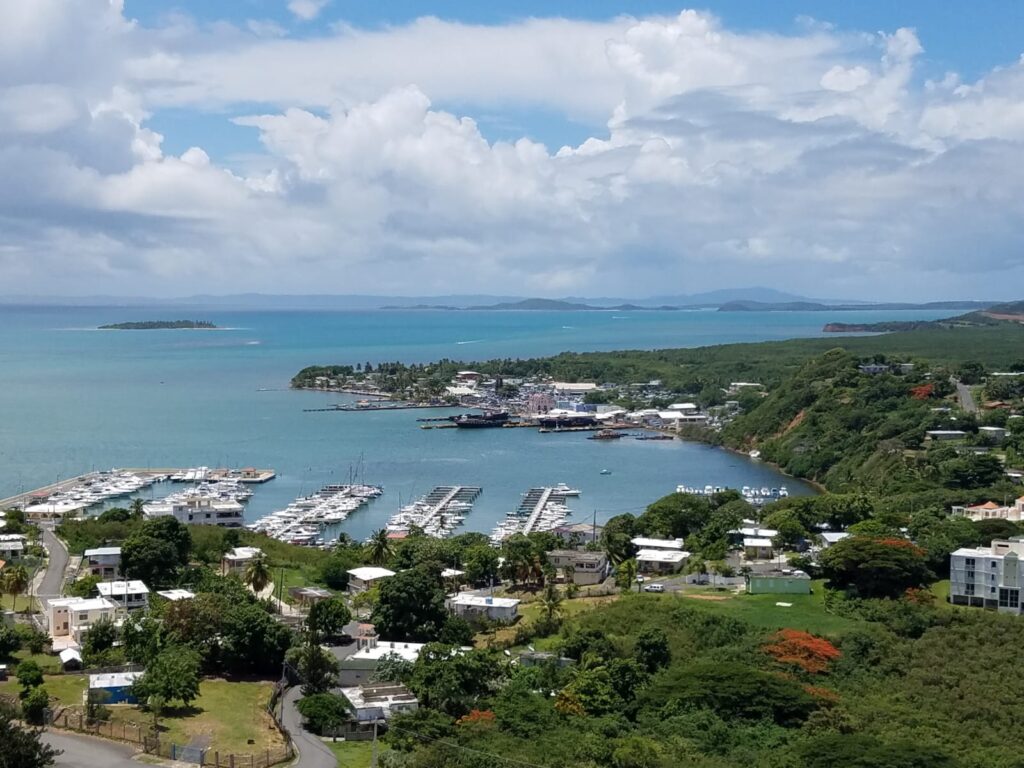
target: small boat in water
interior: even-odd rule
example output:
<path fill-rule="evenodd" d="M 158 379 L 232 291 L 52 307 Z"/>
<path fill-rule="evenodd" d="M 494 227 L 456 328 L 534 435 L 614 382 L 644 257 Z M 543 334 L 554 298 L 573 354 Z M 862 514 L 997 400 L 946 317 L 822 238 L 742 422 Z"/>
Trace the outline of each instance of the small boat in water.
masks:
<path fill-rule="evenodd" d="M 590 440 L 616 440 L 625 436 L 624 434 L 612 429 L 603 429 L 586 438 Z"/>
<path fill-rule="evenodd" d="M 602 469 L 600 472 L 601 475 L 611 475 L 612 473 L 613 472 L 609 469 Z"/>

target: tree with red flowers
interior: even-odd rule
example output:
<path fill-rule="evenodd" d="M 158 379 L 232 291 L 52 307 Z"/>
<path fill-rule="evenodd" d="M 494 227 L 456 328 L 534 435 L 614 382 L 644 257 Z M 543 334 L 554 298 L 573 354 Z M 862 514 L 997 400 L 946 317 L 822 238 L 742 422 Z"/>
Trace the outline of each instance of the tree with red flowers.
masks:
<path fill-rule="evenodd" d="M 827 640 L 803 631 L 792 629 L 784 629 L 775 634 L 772 642 L 762 646 L 761 650 L 782 664 L 795 666 L 810 674 L 820 674 L 827 671 L 829 663 L 842 655 L 841 651 Z"/>

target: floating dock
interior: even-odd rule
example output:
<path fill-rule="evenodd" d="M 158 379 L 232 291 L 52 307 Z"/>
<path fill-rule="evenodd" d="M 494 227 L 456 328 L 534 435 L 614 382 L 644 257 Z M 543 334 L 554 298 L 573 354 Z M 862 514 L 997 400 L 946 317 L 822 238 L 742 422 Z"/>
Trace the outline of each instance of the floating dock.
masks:
<path fill-rule="evenodd" d="M 525 493 L 519 507 L 494 529 L 491 538 L 493 544 L 498 544 L 506 538 L 519 533 L 525 534 L 552 530 L 564 524 L 566 519 L 571 513 L 566 504 L 568 498 L 578 495 L 578 491 L 563 487 L 542 487 L 532 488 Z"/>
<path fill-rule="evenodd" d="M 449 535 L 462 521 L 464 515 L 470 511 L 473 503 L 483 490 L 479 487 L 454 485 L 436 487 L 421 499 L 405 507 L 390 519 L 387 527 L 390 532 L 397 533 L 408 531 L 415 526 L 423 529 L 426 534 L 440 538 Z"/>

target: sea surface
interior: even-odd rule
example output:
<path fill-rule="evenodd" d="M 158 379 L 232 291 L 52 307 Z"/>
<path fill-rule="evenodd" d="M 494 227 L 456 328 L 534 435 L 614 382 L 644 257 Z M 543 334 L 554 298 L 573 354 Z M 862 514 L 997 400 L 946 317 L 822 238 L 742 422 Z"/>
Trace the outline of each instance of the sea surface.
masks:
<path fill-rule="evenodd" d="M 212 311 L 103 307 L 0 307 L 0 498 L 95 469 L 118 467 L 254 466 L 276 470 L 278 478 L 257 488 L 246 515 L 251 520 L 282 507 L 297 496 L 352 477 L 385 487 L 385 494 L 351 517 L 340 527 L 360 539 L 382 525 L 397 508 L 440 485 L 465 484 L 484 488 L 464 530 L 489 531 L 529 487 L 564 482 L 583 491 L 571 504 L 576 520 L 602 520 L 624 511 L 637 512 L 678 485 L 787 486 L 793 495 L 812 491 L 764 465 L 725 451 L 683 441 L 588 441 L 585 434 L 540 434 L 533 430 L 419 430 L 416 417 L 442 415 L 437 410 L 359 413 L 303 411 L 348 400 L 345 396 L 288 390 L 289 378 L 305 365 L 393 361 L 424 362 L 444 358 L 472 361 L 498 357 L 532 357 L 572 351 L 678 347 L 816 336 L 826 321 L 865 322 L 899 319 L 934 319 L 952 314 L 948 311 L 779 312 L 670 312 Z M 222 330 L 98 331 L 97 325 L 123 321 L 184 318 L 211 320 Z"/>

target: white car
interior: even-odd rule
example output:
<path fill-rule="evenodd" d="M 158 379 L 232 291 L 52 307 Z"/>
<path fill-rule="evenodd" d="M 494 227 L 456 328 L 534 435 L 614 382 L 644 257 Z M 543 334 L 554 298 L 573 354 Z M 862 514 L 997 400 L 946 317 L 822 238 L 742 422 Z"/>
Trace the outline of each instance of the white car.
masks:
<path fill-rule="evenodd" d="M 645 586 L 642 588 L 647 592 L 662 593 L 666 590 L 663 584 L 653 583 Z"/>

